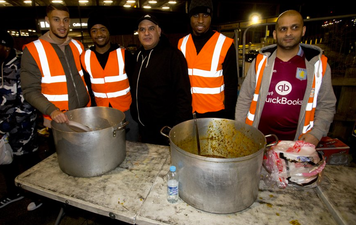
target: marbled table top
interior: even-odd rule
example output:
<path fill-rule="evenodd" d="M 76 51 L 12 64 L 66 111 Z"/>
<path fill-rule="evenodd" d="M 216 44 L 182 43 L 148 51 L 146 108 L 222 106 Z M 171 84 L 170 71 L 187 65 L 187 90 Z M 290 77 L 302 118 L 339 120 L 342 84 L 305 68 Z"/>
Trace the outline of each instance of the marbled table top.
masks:
<path fill-rule="evenodd" d="M 126 142 L 127 155 L 123 163 L 115 169 L 103 175 L 89 178 L 82 178 L 70 176 L 62 172 L 58 165 L 56 153 L 52 155 L 17 177 L 15 182 L 25 189 L 52 199 L 89 211 L 133 224 L 355 224 L 356 218 L 355 212 L 356 208 L 356 179 L 350 179 L 356 177 L 356 168 L 327 165 L 323 173 L 323 179 L 318 187 L 306 189 L 288 187 L 284 189 L 268 186 L 261 180 L 257 199 L 248 209 L 232 214 L 216 214 L 204 212 L 189 205 L 179 198 L 178 203 L 171 204 L 166 201 L 166 175 L 169 169 L 170 161 L 169 147 L 139 143 Z"/>

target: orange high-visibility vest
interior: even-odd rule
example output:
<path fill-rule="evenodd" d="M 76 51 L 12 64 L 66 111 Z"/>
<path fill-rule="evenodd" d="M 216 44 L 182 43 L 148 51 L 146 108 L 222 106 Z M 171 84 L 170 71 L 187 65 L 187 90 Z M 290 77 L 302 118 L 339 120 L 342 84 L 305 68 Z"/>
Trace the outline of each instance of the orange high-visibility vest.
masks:
<path fill-rule="evenodd" d="M 314 77 L 313 81 L 312 88 L 308 101 L 306 109 L 305 120 L 302 133 L 304 134 L 310 131 L 314 125 L 314 121 L 315 111 L 317 104 L 317 99 L 320 88 L 322 81 L 322 79 L 325 73 L 327 65 L 327 57 L 323 55 L 322 55 L 320 60 L 317 61 L 314 66 Z"/>
<path fill-rule="evenodd" d="M 98 106 L 104 106 L 108 107 L 110 103 L 112 107 L 124 112 L 129 110 L 132 100 L 130 91 L 130 87 L 127 75 L 125 71 L 125 67 L 124 58 L 125 49 L 119 48 L 114 51 L 110 52 L 105 68 L 103 69 L 96 57 L 95 53 L 90 50 L 85 51 L 85 53 L 81 55 L 81 60 L 83 67 L 88 73 L 90 77 L 92 88 L 95 98 L 95 100 Z"/>
<path fill-rule="evenodd" d="M 68 110 L 68 92 L 67 87 L 66 76 L 60 60 L 55 50 L 49 42 L 41 39 L 37 40 L 25 45 L 24 48 L 27 47 L 30 53 L 36 62 L 39 69 L 42 75 L 41 86 L 41 90 L 43 95 L 58 108 L 62 111 Z M 83 82 L 85 82 L 80 62 L 80 56 L 84 49 L 82 43 L 73 39 L 72 39 L 69 45 L 72 51 L 76 66 L 78 72 L 82 78 Z M 47 115 L 44 116 L 47 117 L 51 118 Z"/>
<path fill-rule="evenodd" d="M 312 128 L 314 124 L 314 118 L 318 95 L 322 81 L 322 79 L 325 73 L 327 65 L 327 56 L 322 55 L 320 60 L 317 61 L 314 66 L 314 74 L 312 88 L 308 101 L 306 108 L 305 115 L 305 119 L 302 134 L 309 132 Z M 260 89 L 264 70 L 267 62 L 267 56 L 262 54 L 258 54 L 256 58 L 255 64 L 256 78 L 256 85 L 254 95 L 250 107 L 245 123 L 252 126 L 255 116 L 256 109 L 259 96 Z"/>
<path fill-rule="evenodd" d="M 257 106 L 257 102 L 259 97 L 259 93 L 261 85 L 263 74 L 267 60 L 267 56 L 266 56 L 262 54 L 258 54 L 256 58 L 255 66 L 256 76 L 256 84 L 255 91 L 253 97 L 247 117 L 245 121 L 245 123 L 252 126 L 255 116 L 255 114 Z"/>
<path fill-rule="evenodd" d="M 178 47 L 181 50 L 187 61 L 189 78 L 190 78 L 192 98 L 192 104 L 193 112 L 203 113 L 210 112 L 214 112 L 225 109 L 224 100 L 225 99 L 224 90 L 225 85 L 224 81 L 222 64 L 230 47 L 233 43 L 233 39 L 227 37 L 215 31 L 215 34 L 211 37 L 198 54 L 195 47 L 191 34 L 184 37 L 179 40 Z"/>

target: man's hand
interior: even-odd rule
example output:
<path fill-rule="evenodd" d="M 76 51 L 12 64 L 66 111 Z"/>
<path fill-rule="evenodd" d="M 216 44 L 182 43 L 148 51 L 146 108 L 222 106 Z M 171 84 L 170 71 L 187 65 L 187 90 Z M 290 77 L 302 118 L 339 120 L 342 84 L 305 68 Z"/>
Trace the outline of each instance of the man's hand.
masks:
<path fill-rule="evenodd" d="M 314 144 L 316 146 L 318 145 L 319 141 L 316 137 L 312 135 L 307 133 L 308 134 L 303 134 L 305 135 L 301 136 L 300 140 L 302 140 L 309 143 Z"/>
<path fill-rule="evenodd" d="M 64 113 L 59 110 L 57 110 L 53 111 L 50 115 L 50 116 L 52 119 L 53 120 L 58 123 L 67 123 L 69 122 L 68 118 Z"/>

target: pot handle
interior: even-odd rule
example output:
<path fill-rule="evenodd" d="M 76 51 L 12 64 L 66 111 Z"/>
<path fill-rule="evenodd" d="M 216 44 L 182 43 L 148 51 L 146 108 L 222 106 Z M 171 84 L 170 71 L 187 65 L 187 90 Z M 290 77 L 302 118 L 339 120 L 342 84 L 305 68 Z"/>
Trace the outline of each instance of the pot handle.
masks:
<path fill-rule="evenodd" d="M 264 138 L 273 137 L 275 138 L 275 141 L 271 143 L 266 145 L 266 148 L 269 148 L 278 144 L 279 140 L 277 136 L 274 134 L 269 134 L 264 136 L 266 137 Z"/>
<path fill-rule="evenodd" d="M 120 124 L 117 128 L 113 130 L 113 137 L 116 137 L 116 132 L 120 130 L 125 129 L 123 128 L 129 124 L 129 122 L 127 121 L 125 122 Z"/>
<path fill-rule="evenodd" d="M 164 129 L 168 128 L 170 131 L 172 128 L 168 126 L 163 126 L 165 127 L 162 127 L 160 131 L 161 135 L 165 136 L 165 137 L 169 138 L 169 136 L 163 132 L 164 130 Z"/>

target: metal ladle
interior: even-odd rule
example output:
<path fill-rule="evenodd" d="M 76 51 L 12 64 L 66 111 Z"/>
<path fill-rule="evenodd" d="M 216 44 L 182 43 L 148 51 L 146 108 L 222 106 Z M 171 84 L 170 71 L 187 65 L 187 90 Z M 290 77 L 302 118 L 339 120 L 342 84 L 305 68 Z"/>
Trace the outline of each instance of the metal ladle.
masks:
<path fill-rule="evenodd" d="M 195 111 L 193 114 L 193 118 L 194 120 L 196 133 L 197 145 L 198 153 L 196 154 L 200 155 L 201 151 L 200 146 L 200 140 L 199 136 L 198 125 Z"/>
<path fill-rule="evenodd" d="M 72 130 L 76 132 L 87 132 L 92 131 L 92 129 L 85 125 L 78 122 L 72 121 L 70 120 L 66 125 Z"/>

